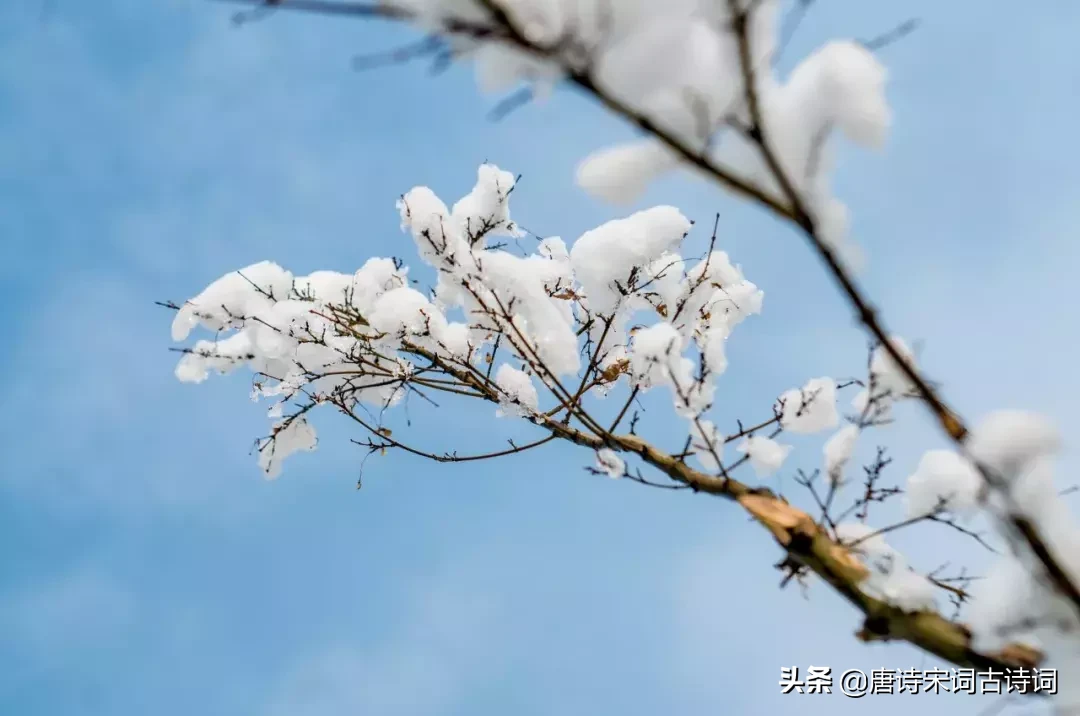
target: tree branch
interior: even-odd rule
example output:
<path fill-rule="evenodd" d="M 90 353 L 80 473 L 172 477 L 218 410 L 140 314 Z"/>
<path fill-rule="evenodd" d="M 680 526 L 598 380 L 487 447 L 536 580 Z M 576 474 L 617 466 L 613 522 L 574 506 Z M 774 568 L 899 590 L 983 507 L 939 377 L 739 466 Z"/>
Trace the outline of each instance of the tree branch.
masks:
<path fill-rule="evenodd" d="M 542 419 L 538 426 L 571 443 L 597 450 L 605 447 L 637 456 L 643 461 L 692 491 L 706 493 L 738 504 L 769 532 L 789 557 L 821 577 L 865 615 L 865 624 L 859 638 L 879 640 L 904 640 L 958 666 L 982 669 L 1005 669 L 1038 665 L 1042 657 L 1037 651 L 1015 644 L 1003 653 L 982 653 L 972 648 L 970 631 L 935 612 L 907 612 L 864 593 L 858 585 L 869 575 L 867 569 L 849 549 L 835 540 L 806 513 L 792 506 L 766 489 L 754 488 L 734 478 L 712 476 L 689 467 L 685 462 L 656 448 L 636 435 L 593 435 L 558 421 Z M 409 351 L 441 365 L 443 370 L 467 383 L 467 375 L 444 363 L 440 357 L 417 346 L 410 346 Z M 487 399 L 497 403 L 497 397 L 491 396 Z"/>
<path fill-rule="evenodd" d="M 570 66 L 561 59 L 558 46 L 546 47 L 529 40 L 496 0 L 477 0 L 491 14 L 491 22 L 477 23 L 456 19 L 442 19 L 441 32 L 477 39 L 499 39 L 537 57 L 561 64 L 568 81 L 614 113 L 662 143 L 676 155 L 736 195 L 760 205 L 798 226 L 852 307 L 860 323 L 881 345 L 912 385 L 948 437 L 965 452 L 969 432 L 960 416 L 950 409 L 934 387 L 900 353 L 878 313 L 831 246 L 821 236 L 813 219 L 770 146 L 761 112 L 747 28 L 750 11 L 741 8 L 736 0 L 730 0 L 751 123 L 750 135 L 781 189 L 782 197 L 776 197 L 708 157 L 704 150 L 688 143 L 600 87 L 587 69 Z M 1037 658 L 1027 651 L 1019 662 L 972 651 L 968 631 L 929 612 L 905 613 L 862 593 L 857 586 L 865 570 L 843 547 L 831 540 L 812 518 L 772 495 L 754 490 L 731 478 L 718 478 L 700 473 L 633 436 L 615 436 L 592 424 L 598 435 L 588 435 L 568 425 L 547 421 L 542 425 L 558 437 L 593 448 L 607 447 L 638 454 L 643 460 L 693 489 L 738 502 L 772 533 L 779 544 L 794 558 L 821 576 L 867 616 L 867 625 L 861 635 L 864 639 L 902 638 L 953 663 L 981 668 L 1024 664 Z M 333 15 L 396 20 L 415 20 L 410 12 L 391 5 L 317 0 L 226 0 L 255 7 L 279 8 Z M 1011 514 L 1008 521 L 1043 566 L 1057 590 L 1080 611 L 1080 591 L 1051 552 L 1035 525 L 1023 515 Z M 976 464 L 987 483 L 1000 488 L 1004 482 L 985 465 Z"/>

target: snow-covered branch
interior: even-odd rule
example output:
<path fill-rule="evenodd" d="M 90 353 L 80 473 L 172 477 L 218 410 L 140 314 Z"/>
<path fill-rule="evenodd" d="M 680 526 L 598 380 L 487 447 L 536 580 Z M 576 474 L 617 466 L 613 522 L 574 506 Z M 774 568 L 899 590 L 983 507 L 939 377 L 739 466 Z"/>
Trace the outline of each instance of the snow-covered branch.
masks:
<path fill-rule="evenodd" d="M 865 613 L 864 639 L 904 639 L 959 665 L 1027 666 L 1044 654 L 1004 641 L 1032 637 L 1056 664 L 1080 664 L 1080 537 L 1052 482 L 1052 459 L 1060 439 L 1042 418 L 1017 411 L 995 413 L 971 430 L 923 373 L 905 342 L 892 334 L 855 277 L 862 255 L 847 233 L 847 210 L 830 189 L 832 137 L 838 133 L 867 148 L 882 144 L 892 118 L 883 92 L 887 73 L 874 54 L 875 42 L 831 41 L 780 78 L 774 62 L 783 45 L 778 0 L 630 0 L 403 0 L 369 3 L 322 0 L 236 0 L 264 13 L 281 8 L 412 23 L 428 35 L 422 42 L 388 56 L 391 60 L 471 58 L 484 90 L 506 92 L 526 83 L 529 98 L 541 98 L 559 83 L 571 84 L 643 132 L 642 139 L 600 150 L 583 161 L 576 176 L 581 187 L 611 202 L 633 201 L 656 176 L 685 167 L 790 222 L 813 247 L 874 343 L 865 377 L 843 420 L 837 407 L 838 390 L 853 383 L 818 377 L 777 397 L 771 414 L 725 435 L 714 413 L 717 378 L 727 370 L 726 344 L 739 324 L 762 309 L 763 294 L 712 240 L 703 258 L 687 260 L 682 245 L 693 224 L 674 207 L 659 206 L 597 227 L 568 245 L 559 238 L 544 238 L 533 253 L 521 257 L 487 242 L 524 234 L 508 213 L 516 177 L 491 165 L 481 166 L 474 191 L 449 208 L 427 187 L 414 188 L 398 202 L 403 225 L 438 284 L 429 296 L 412 287 L 407 266 L 393 259 L 373 259 L 353 274 L 321 272 L 300 278 L 267 261 L 227 275 L 177 309 L 172 336 L 183 341 L 196 325 L 218 334 L 184 349 L 176 375 L 191 382 L 247 364 L 256 376 L 253 398 L 273 398 L 271 434 L 260 443 L 260 462 L 271 477 L 289 454 L 316 447 L 312 410 L 329 404 L 368 434 L 360 443 L 373 453 L 398 449 L 439 461 L 493 458 L 563 440 L 593 449 L 596 473 L 644 484 L 710 493 L 737 502 L 769 530 L 787 554 L 781 565 L 791 578 L 812 571 Z M 949 578 L 917 573 L 884 536 L 916 524 L 941 523 L 966 537 L 983 538 L 962 521 L 986 517 L 1009 551 L 973 604 L 973 631 L 939 615 L 934 594 L 969 595 Z M 484 400 L 499 417 L 526 419 L 541 431 L 535 442 L 468 456 L 429 450 L 390 433 L 381 416 L 408 397 Z M 928 407 L 955 449 L 928 452 L 904 488 L 884 482 L 885 452 L 864 469 L 865 481 L 848 508 L 839 507 L 849 465 L 864 435 L 891 422 L 896 402 L 913 399 Z M 792 450 L 781 435 L 825 433 L 820 471 L 800 474 L 817 519 L 768 490 L 751 487 L 731 474 L 747 462 L 762 477 L 788 464 Z M 665 391 L 688 436 L 681 450 L 664 451 L 638 436 L 637 397 L 650 390 Z M 875 528 L 867 524 L 869 507 L 903 492 L 909 509 L 904 521 Z M 628 456 L 658 471 L 672 483 L 655 483 L 626 463 Z M 733 441 L 740 458 L 725 458 L 725 446 Z"/>
<path fill-rule="evenodd" d="M 440 462 L 494 459 L 564 440 L 595 451 L 597 473 L 656 487 L 668 487 L 715 495 L 739 504 L 772 533 L 797 568 L 818 574 L 873 620 L 878 637 L 905 639 L 958 664 L 1017 666 L 1016 652 L 973 651 L 965 628 L 938 615 L 914 578 L 877 585 L 843 530 L 793 507 L 771 491 L 734 478 L 733 473 L 748 462 L 759 477 L 778 471 L 792 450 L 775 440 L 783 433 L 812 434 L 838 427 L 837 381 L 818 377 L 777 397 L 771 416 L 723 436 L 711 417 L 716 380 L 727 368 L 724 346 L 740 323 L 761 311 L 764 295 L 716 245 L 715 227 L 705 256 L 690 260 L 678 253 L 693 223 L 672 207 L 656 207 L 584 232 L 569 248 L 560 238 L 543 239 L 534 253 L 522 257 L 487 245 L 488 238 L 520 234 L 508 208 L 516 177 L 491 165 L 483 165 L 473 191 L 449 208 L 429 188 L 413 188 L 398 204 L 403 226 L 438 282 L 430 298 L 410 286 L 409 267 L 394 259 L 372 259 L 353 274 L 322 271 L 300 278 L 268 261 L 228 274 L 174 310 L 173 338 L 184 341 L 196 326 L 216 334 L 185 349 L 176 371 L 181 381 L 196 382 L 246 365 L 254 374 L 253 399 L 271 399 L 272 433 L 260 443 L 260 465 L 273 478 L 291 453 L 315 448 L 317 436 L 309 419 L 322 405 L 346 415 L 366 436 L 355 441 L 371 454 L 399 450 Z M 528 443 L 469 455 L 431 450 L 386 427 L 383 417 L 410 394 L 489 403 L 495 417 L 525 419 L 542 434 Z M 635 434 L 616 430 L 635 394 L 654 390 L 666 391 L 673 412 L 685 422 L 688 438 L 680 453 L 666 452 Z M 872 378 L 855 398 L 858 427 L 904 393 L 873 389 L 896 380 L 888 365 L 871 360 Z M 855 444 L 849 440 L 837 449 L 833 439 L 824 449 L 834 488 Z M 658 484 L 627 464 L 634 458 L 671 481 Z M 606 397 L 622 392 L 614 422 L 601 418 Z M 723 448 L 732 442 L 743 455 L 728 461 Z"/>

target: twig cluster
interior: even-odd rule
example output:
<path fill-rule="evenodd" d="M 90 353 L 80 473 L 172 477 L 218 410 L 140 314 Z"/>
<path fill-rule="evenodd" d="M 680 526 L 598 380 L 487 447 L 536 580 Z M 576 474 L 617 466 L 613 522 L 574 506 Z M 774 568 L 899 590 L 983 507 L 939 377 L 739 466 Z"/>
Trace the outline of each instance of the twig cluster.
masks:
<path fill-rule="evenodd" d="M 584 337 L 585 366 L 575 387 L 559 379 L 515 319 L 515 305 L 487 285 L 466 283 L 463 287 L 475 302 L 469 326 L 489 332 L 495 343 L 491 355 L 456 358 L 421 341 L 404 340 L 403 350 L 421 363 L 414 369 L 380 350 L 380 338 L 346 302 L 322 317 L 333 330 L 311 331 L 302 339 L 333 349 L 335 336 L 349 336 L 356 341 L 344 358 L 355 370 L 328 393 L 317 388 L 328 375 L 310 369 L 288 397 L 301 400 L 285 420 L 295 420 L 320 402 L 333 405 L 369 434 L 358 443 L 372 453 L 398 449 L 441 462 L 487 459 L 531 450 L 559 438 L 597 450 L 631 453 L 670 481 L 656 482 L 627 466 L 620 475 L 646 485 L 704 492 L 736 501 L 772 533 L 787 555 L 780 565 L 793 577 L 813 571 L 866 614 L 877 637 L 904 639 L 957 664 L 1009 666 L 1004 656 L 974 652 L 963 629 L 936 615 L 910 615 L 859 591 L 860 567 L 850 556 L 857 543 L 842 543 L 836 525 L 850 515 L 865 522 L 870 507 L 900 493 L 899 488 L 882 483 L 889 460 L 883 448 L 864 469 L 863 489 L 849 507 L 835 509 L 841 478 L 830 473 L 822 490 L 820 473 L 801 473 L 797 481 L 808 490 L 821 516 L 813 518 L 767 490 L 750 488 L 730 474 L 749 458 L 725 463 L 707 428 L 693 418 L 705 445 L 687 445 L 673 454 L 658 449 L 635 435 L 640 411 L 633 411 L 628 434 L 617 431 L 639 395 L 636 386 L 613 417 L 604 420 L 586 403 L 591 391 L 603 391 L 631 369 L 626 359 L 616 358 L 626 346 L 609 340 L 613 316 L 589 311 L 569 286 L 549 285 L 549 295 L 569 302 Z M 779 159 L 765 122 L 749 29 L 756 3 L 728 0 L 730 22 L 737 44 L 743 91 L 730 111 L 724 114 L 724 131 L 735 131 L 755 148 L 779 191 L 769 192 L 714 160 L 708 150 L 719 128 L 701 125 L 692 137 L 677 133 L 605 90 L 595 79 L 592 62 L 595 48 L 576 35 L 572 26 L 553 41 L 538 44 L 497 0 L 477 0 L 485 19 L 443 18 L 430 36 L 409 47 L 357 61 L 363 67 L 430 57 L 441 67 L 464 51 L 460 40 L 498 42 L 560 68 L 563 78 L 726 189 L 765 208 L 797 227 L 835 280 L 863 327 L 912 386 L 903 396 L 880 390 L 873 373 L 859 385 L 867 391 L 864 409 L 851 422 L 861 431 L 887 423 L 889 403 L 910 396 L 927 406 L 946 435 L 967 455 L 968 428 L 946 403 L 936 385 L 922 374 L 894 343 L 880 315 L 820 229 L 814 211 Z M 362 407 L 357 392 L 383 386 L 395 397 L 403 393 L 432 401 L 436 392 L 474 398 L 520 412 L 549 434 L 533 442 L 477 455 L 429 452 L 394 437 L 377 415 Z M 1005 513 L 1017 542 L 1032 552 L 1054 588 L 1080 610 L 1080 593 L 1036 527 L 1016 509 Z M 325 0 L 241 0 L 261 11 L 284 8 L 345 16 L 410 21 L 410 12 L 389 3 L 366 4 Z M 492 366 L 500 349 L 544 386 L 553 404 L 534 409 L 503 388 L 477 362 Z M 657 278 L 634 271 L 619 283 L 622 294 L 646 301 L 668 321 L 677 321 L 688 304 L 665 306 L 649 288 Z M 982 541 L 951 518 L 943 506 L 929 514 L 881 529 L 875 535 L 922 522 L 942 524 Z M 690 407 L 712 369 L 700 355 L 694 381 L 674 387 L 679 399 Z M 779 408 L 747 429 L 740 422 L 735 437 L 782 430 Z M 929 579 L 962 603 L 967 576 L 944 577 L 932 572 Z M 716 470 L 704 472 L 687 466 L 686 457 L 703 451 L 715 457 Z M 988 487 L 1006 493 L 1005 479 L 983 464 L 976 465 Z M 878 49 L 913 30 L 911 22 L 865 45 Z M 260 450 L 272 449 L 276 434 L 261 441 Z M 514 94 L 509 107 L 527 101 L 528 95 Z M 481 238 L 490 227 L 477 226 L 474 235 Z M 437 237 L 428 237 L 437 252 Z"/>

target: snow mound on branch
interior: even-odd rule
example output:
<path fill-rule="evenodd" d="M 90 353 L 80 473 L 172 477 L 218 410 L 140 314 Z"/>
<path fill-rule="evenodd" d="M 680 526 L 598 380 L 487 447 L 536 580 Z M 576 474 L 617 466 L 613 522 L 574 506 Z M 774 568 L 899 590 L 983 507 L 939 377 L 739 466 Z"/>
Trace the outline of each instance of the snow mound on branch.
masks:
<path fill-rule="evenodd" d="M 681 416 L 693 419 L 705 412 L 711 405 L 715 387 L 711 381 L 698 379 L 694 373 L 694 362 L 684 355 L 684 340 L 672 324 L 665 322 L 659 322 L 634 334 L 630 354 L 630 367 L 635 384 L 646 390 L 659 386 L 666 386 L 670 391 L 675 411 Z"/>
<path fill-rule="evenodd" d="M 822 377 L 810 380 L 800 389 L 791 389 L 782 394 L 778 400 L 782 406 L 781 425 L 790 432 L 806 434 L 815 433 L 836 427 L 840 421 L 836 405 L 837 385 L 832 378 Z"/>
<path fill-rule="evenodd" d="M 297 452 L 314 450 L 317 444 L 317 437 L 314 429 L 302 416 L 275 424 L 272 433 L 273 440 L 265 442 L 260 446 L 259 457 L 259 465 L 269 479 L 273 479 L 279 476 L 283 461 L 289 456 Z"/>
<path fill-rule="evenodd" d="M 652 181 L 680 166 L 708 162 L 733 178 L 724 184 L 781 198 L 782 187 L 747 128 L 759 124 L 786 179 L 799 193 L 823 240 L 835 248 L 853 267 L 862 262 L 861 252 L 848 240 L 848 209 L 832 195 L 831 182 L 834 131 L 859 145 L 873 149 L 884 144 L 893 118 L 884 94 L 888 73 L 871 50 L 852 40 L 831 40 L 799 62 L 786 78 L 778 74 L 770 59 L 777 50 L 781 29 L 779 0 L 754 2 L 744 23 L 761 121 L 750 115 L 738 30 L 728 3 L 702 0 L 620 0 L 504 0 L 498 4 L 517 35 L 539 52 L 502 40 L 504 31 L 491 32 L 495 19 L 486 5 L 476 0 L 408 0 L 401 6 L 413 12 L 423 30 L 467 29 L 449 40 L 459 55 L 474 58 L 478 84 L 487 92 L 508 92 L 523 83 L 529 85 L 535 98 L 547 97 L 555 83 L 572 73 L 588 76 L 595 88 L 634 117 L 663 133 L 669 141 L 645 138 L 600 149 L 578 164 L 577 183 L 601 199 L 622 203 L 636 201 Z"/>
<path fill-rule="evenodd" d="M 1029 526 L 1069 582 L 1080 584 L 1080 531 L 1054 480 L 1052 458 L 1061 442 L 1056 430 L 1047 418 L 1030 412 L 1005 410 L 993 413 L 977 424 L 966 442 L 965 454 L 946 450 L 926 451 L 907 483 L 908 513 L 914 517 L 946 510 L 965 516 L 981 510 L 1010 548 L 971 589 L 971 607 L 965 617 L 973 633 L 973 648 L 990 652 L 1016 643 L 1038 645 L 1050 668 L 1072 671 L 1080 667 L 1080 654 L 1074 637 L 1080 627 L 1076 606 L 1054 580 L 1047 578 L 1045 563 L 1015 526 L 1018 520 Z M 1057 707 L 1080 706 L 1080 689 L 1062 688 L 1055 700 Z"/>
<path fill-rule="evenodd" d="M 503 236 L 516 237 L 524 234 L 510 218 L 508 198 L 516 183 L 515 175 L 489 164 L 484 164 L 479 167 L 477 182 L 471 192 L 456 203 L 452 210 L 451 215 L 458 231 L 474 248 L 483 248 L 487 236 Z"/>
<path fill-rule="evenodd" d="M 1038 460 L 1054 455 L 1060 447 L 1060 437 L 1054 425 L 1045 417 L 1025 411 L 998 411 L 988 416 L 974 431 L 969 443 L 970 452 L 975 460 L 998 472 L 1005 479 L 1012 480 L 1027 467 Z"/>
<path fill-rule="evenodd" d="M 628 280 L 632 270 L 646 265 L 675 249 L 691 228 L 691 222 L 676 209 L 669 206 L 661 206 L 637 213 L 627 218 L 611 221 L 582 235 L 570 250 L 570 260 L 577 279 L 583 287 L 591 309 L 604 313 L 610 311 L 625 293 L 624 281 Z"/>
<path fill-rule="evenodd" d="M 852 456 L 860 433 L 859 427 L 853 423 L 839 429 L 823 446 L 824 466 L 827 475 L 834 484 L 842 481 L 843 472 Z"/>
<path fill-rule="evenodd" d="M 576 177 L 578 185 L 595 196 L 614 204 L 628 204 L 638 200 L 652 181 L 678 166 L 679 158 L 669 149 L 656 140 L 649 139 L 607 148 L 596 152 L 585 159 L 578 165 Z"/>
<path fill-rule="evenodd" d="M 747 455 L 756 474 L 760 477 L 770 476 L 780 469 L 792 450 L 793 446 L 782 444 L 768 437 L 762 436 L 751 436 L 744 439 L 737 448 L 739 452 Z"/>
<path fill-rule="evenodd" d="M 508 206 L 516 181 L 514 174 L 486 163 L 479 168 L 473 189 L 450 207 L 428 187 L 414 187 L 397 202 L 403 232 L 410 234 L 420 259 L 437 272 L 438 282 L 429 296 L 410 285 L 408 267 L 396 259 L 372 258 L 353 274 L 325 270 L 298 277 L 268 260 L 223 276 L 178 309 L 173 324 L 173 338 L 184 341 L 196 327 L 214 334 L 187 347 L 175 370 L 179 380 L 195 383 L 245 367 L 254 374 L 253 399 L 273 399 L 268 413 L 278 425 L 259 453 L 265 470 L 276 475 L 288 454 L 315 448 L 314 431 L 306 419 L 311 409 L 325 403 L 354 417 L 356 423 L 378 433 L 363 405 L 390 409 L 412 392 L 469 395 L 496 402 L 498 415 L 542 421 L 540 386 L 561 406 L 568 396 L 562 382 L 571 375 L 599 391 L 610 391 L 623 379 L 638 388 L 667 387 L 676 412 L 694 426 L 713 425 L 700 417 L 712 404 L 716 378 L 727 369 L 726 345 L 736 325 L 761 310 L 763 294 L 721 250 L 711 250 L 704 258 L 688 263 L 678 251 L 693 223 L 673 206 L 656 206 L 586 231 L 570 246 L 557 236 L 541 240 L 533 253 L 522 257 L 489 242 L 492 236 L 522 236 Z M 511 355 L 490 378 L 497 346 Z M 630 329 L 628 320 L 651 314 L 651 325 Z M 702 452 L 702 461 L 719 470 L 719 462 Z"/>
<path fill-rule="evenodd" d="M 890 417 L 893 405 L 900 400 L 917 394 L 917 389 L 899 363 L 892 356 L 884 345 L 879 345 L 872 350 L 868 385 L 856 395 L 852 401 L 852 407 L 859 413 L 884 419 Z M 891 336 L 888 342 L 908 365 L 917 370 L 917 365 L 914 353 L 904 340 L 897 336 Z"/>
<path fill-rule="evenodd" d="M 970 462 L 955 452 L 948 450 L 930 450 L 923 455 L 915 472 L 908 479 L 906 494 L 908 515 L 912 517 L 931 514 L 944 510 L 962 513 L 970 511 L 978 505 L 983 480 Z"/>
<path fill-rule="evenodd" d="M 501 416 L 505 415 L 521 417 L 529 415 L 536 412 L 539 402 L 538 394 L 531 377 L 527 373 L 508 364 L 502 364 L 496 374 L 495 382 L 503 394 L 498 413 Z"/>
<path fill-rule="evenodd" d="M 868 594 L 909 612 L 934 609 L 936 605 L 935 587 L 928 579 L 911 568 L 905 556 L 893 548 L 882 534 L 863 523 L 840 523 L 836 529 L 838 537 L 855 554 L 859 556 L 869 569 L 869 578 L 862 583 L 862 589 Z"/>
<path fill-rule="evenodd" d="M 614 479 L 622 477 L 626 471 L 626 466 L 624 460 L 613 450 L 609 448 L 602 448 L 596 451 L 596 470 Z"/>
<path fill-rule="evenodd" d="M 195 327 L 200 326 L 211 331 L 221 331 L 238 327 L 242 321 L 238 317 L 249 315 L 266 306 L 277 296 L 287 297 L 292 287 L 293 276 L 276 264 L 268 261 L 264 261 L 226 275 L 211 284 L 197 296 L 186 302 L 175 315 L 172 327 L 172 337 L 175 342 L 186 339 Z"/>

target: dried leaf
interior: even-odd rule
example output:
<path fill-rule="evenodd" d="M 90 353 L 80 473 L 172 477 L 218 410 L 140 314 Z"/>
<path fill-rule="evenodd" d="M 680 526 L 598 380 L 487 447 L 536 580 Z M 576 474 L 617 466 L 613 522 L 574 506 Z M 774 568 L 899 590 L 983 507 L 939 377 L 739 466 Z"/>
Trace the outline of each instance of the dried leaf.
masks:
<path fill-rule="evenodd" d="M 621 359 L 604 369 L 601 374 L 601 378 L 606 382 L 614 382 L 621 374 L 626 373 L 629 368 L 629 359 Z"/>

